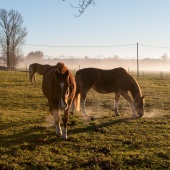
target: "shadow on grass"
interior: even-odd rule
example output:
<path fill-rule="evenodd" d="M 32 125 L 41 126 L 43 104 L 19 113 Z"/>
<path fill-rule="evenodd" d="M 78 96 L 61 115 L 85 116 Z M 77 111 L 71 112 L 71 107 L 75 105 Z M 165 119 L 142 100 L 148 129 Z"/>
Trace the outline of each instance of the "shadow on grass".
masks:
<path fill-rule="evenodd" d="M 133 123 L 128 121 L 135 120 L 136 118 L 129 117 L 131 118 L 129 118 L 121 118 L 116 120 L 108 121 L 110 122 L 101 123 L 96 126 L 95 124 L 85 127 L 81 128 L 76 128 L 72 130 L 69 130 L 69 133 L 75 134 L 76 132 L 76 134 L 79 133 L 83 133 L 89 131 L 95 131 L 99 128 L 102 128 L 118 124 L 123 123 Z"/>
<path fill-rule="evenodd" d="M 55 135 L 55 131 L 53 128 L 51 129 L 47 129 L 46 127 L 40 126 L 35 126 L 37 125 L 30 127 L 27 129 L 23 129 L 17 133 L 11 134 L 13 135 L 7 134 L 1 135 L 1 139 L 0 144 L 1 147 L 10 148 L 11 148 L 11 150 L 15 150 L 15 148 L 19 148 L 31 150 L 36 149 L 34 148 L 38 145 L 46 145 L 57 141 L 58 140 Z M 10 152 L 10 149 L 8 149 L 9 151 Z M 52 131 L 53 129 L 54 131 Z"/>
<path fill-rule="evenodd" d="M 13 133 L 12 135 L 6 134 L 2 135 L 1 138 L 0 144 L 2 147 L 9 148 L 10 145 L 12 147 L 7 151 L 10 152 L 15 153 L 15 149 L 16 151 L 18 148 L 22 149 L 33 150 L 37 147 L 35 146 L 44 145 L 48 145 L 54 143 L 60 142 L 62 139 L 55 136 L 55 128 L 53 127 L 48 128 L 40 125 L 32 125 L 32 126 L 25 129 L 19 129 L 21 130 L 17 133 Z M 122 118 L 118 119 L 110 121 L 103 123 L 97 124 L 97 126 L 96 127 L 95 123 L 86 127 L 80 128 L 76 128 L 76 126 L 75 126 L 70 129 L 71 124 L 68 124 L 68 134 L 73 134 L 82 133 L 90 131 L 103 132 L 99 129 L 102 128 L 123 123 L 133 123 L 130 121 L 135 119 L 133 118 Z"/>

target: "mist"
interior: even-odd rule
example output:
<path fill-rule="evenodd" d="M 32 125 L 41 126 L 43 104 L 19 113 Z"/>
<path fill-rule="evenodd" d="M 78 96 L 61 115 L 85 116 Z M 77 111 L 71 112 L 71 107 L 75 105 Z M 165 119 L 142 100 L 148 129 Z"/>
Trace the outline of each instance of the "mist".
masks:
<path fill-rule="evenodd" d="M 69 69 L 74 70 L 78 70 L 83 68 L 92 67 L 104 69 L 112 69 L 117 67 L 121 67 L 125 68 L 128 72 L 134 72 L 135 74 L 137 67 L 137 63 L 136 59 L 123 59 L 107 58 L 98 59 L 100 58 L 91 59 L 89 58 L 84 57 L 86 58 L 70 58 L 65 59 L 60 58 L 50 59 L 33 60 L 33 59 L 30 61 L 25 60 L 16 67 L 19 68 L 25 68 L 26 66 L 29 67 L 29 65 L 33 63 L 46 64 L 55 65 L 59 62 L 63 62 Z M 152 59 L 146 58 L 148 59 L 140 59 L 139 62 L 139 70 L 141 73 L 146 72 L 170 72 L 170 60 Z"/>

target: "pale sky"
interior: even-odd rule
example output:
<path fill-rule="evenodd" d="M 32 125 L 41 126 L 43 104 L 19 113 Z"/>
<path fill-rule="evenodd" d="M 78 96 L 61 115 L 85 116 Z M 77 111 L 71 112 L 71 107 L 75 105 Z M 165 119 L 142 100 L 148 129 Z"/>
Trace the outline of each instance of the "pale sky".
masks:
<path fill-rule="evenodd" d="M 146 46 L 139 45 L 139 58 L 158 58 L 165 54 L 167 54 L 170 58 L 170 0 L 95 0 L 96 6 L 90 5 L 81 17 L 76 17 L 72 14 L 78 14 L 78 9 L 72 8 L 70 4 L 77 6 L 79 0 L 64 0 L 66 1 L 58 0 L 0 0 L 0 7 L 7 10 L 14 9 L 18 11 L 22 15 L 24 22 L 23 26 L 26 26 L 28 33 L 26 40 L 26 45 L 22 47 L 24 55 L 26 55 L 30 52 L 35 51 L 42 51 L 46 55 L 51 57 L 57 57 L 62 55 L 67 56 L 83 57 L 87 56 L 92 58 L 97 56 L 110 57 L 117 55 L 123 58 L 136 58 L 136 44 L 150 45 Z M 87 47 L 57 47 L 59 46 L 89 46 Z M 46 45 L 44 46 L 33 46 L 27 44 L 40 45 Z M 89 47 L 91 46 L 106 46 L 104 47 Z M 158 47 L 167 47 L 165 48 L 156 48 Z M 156 46 L 157 47 L 148 47 L 150 46 Z"/>

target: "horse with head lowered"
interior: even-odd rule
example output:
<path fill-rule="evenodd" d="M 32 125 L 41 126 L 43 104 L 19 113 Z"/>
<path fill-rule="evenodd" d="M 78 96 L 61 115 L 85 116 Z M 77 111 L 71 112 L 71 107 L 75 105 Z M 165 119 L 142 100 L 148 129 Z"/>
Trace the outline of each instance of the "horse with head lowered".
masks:
<path fill-rule="evenodd" d="M 110 70 L 105 70 L 94 68 L 83 68 L 85 69 L 78 70 L 75 77 L 77 88 L 75 97 L 75 101 L 74 103 L 77 103 L 77 108 L 75 108 L 79 111 L 80 110 L 79 105 L 81 105 L 82 113 L 83 111 L 84 115 L 88 116 L 85 106 L 85 102 L 88 91 L 92 88 L 96 91 L 100 93 L 106 94 L 109 93 L 115 93 L 114 109 L 113 109 L 116 115 L 118 116 L 119 114 L 118 109 L 118 105 L 120 96 L 123 96 L 129 103 L 131 107 L 133 117 L 137 117 L 136 113 L 137 115 L 138 113 L 138 117 L 142 117 L 144 114 L 143 96 L 140 88 L 138 83 L 137 82 L 134 77 L 127 73 L 125 69 L 121 68 L 117 68 Z M 72 111 L 74 111 L 75 107 L 73 103 Z M 129 92 L 130 92 L 132 97 L 132 99 L 128 93 Z M 80 97 L 81 95 L 81 99 L 80 101 Z"/>
<path fill-rule="evenodd" d="M 54 117 L 54 121 L 56 128 L 56 135 L 58 136 L 62 136 L 62 138 L 67 139 L 67 128 L 68 114 L 74 98 L 76 90 L 76 86 L 75 81 L 71 73 L 65 65 L 64 63 L 60 63 L 60 61 L 57 65 L 47 68 L 44 74 L 43 73 L 42 89 L 43 93 L 48 100 L 50 111 L 51 113 Z M 60 121 L 60 117 L 59 110 L 64 110 L 64 114 L 62 119 L 64 125 L 63 130 L 61 130 Z"/>

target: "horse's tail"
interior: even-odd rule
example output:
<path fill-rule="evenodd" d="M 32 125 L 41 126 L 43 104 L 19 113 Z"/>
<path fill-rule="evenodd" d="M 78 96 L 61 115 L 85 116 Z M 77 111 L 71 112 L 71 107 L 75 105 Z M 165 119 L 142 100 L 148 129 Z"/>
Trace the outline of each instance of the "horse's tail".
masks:
<path fill-rule="evenodd" d="M 76 93 L 76 95 L 75 95 L 73 100 L 72 103 L 71 107 L 70 112 L 71 113 L 73 114 L 75 110 L 78 111 L 80 111 L 80 93 Z"/>
<path fill-rule="evenodd" d="M 79 71 L 77 71 L 75 75 L 76 86 L 76 90 L 75 101 L 76 107 L 76 111 L 80 111 L 80 83 L 79 78 L 80 80 L 79 75 Z"/>
<path fill-rule="evenodd" d="M 80 93 L 76 95 L 75 99 L 76 111 L 80 111 Z"/>

